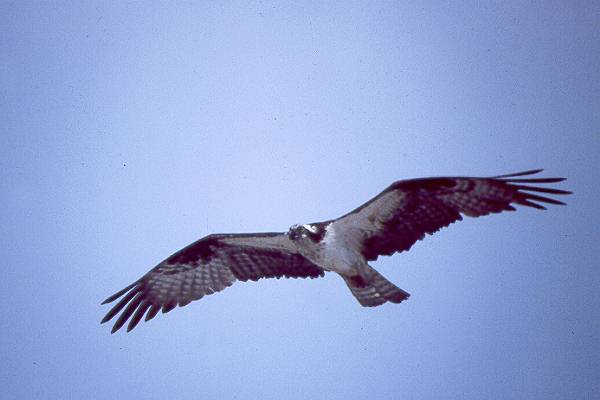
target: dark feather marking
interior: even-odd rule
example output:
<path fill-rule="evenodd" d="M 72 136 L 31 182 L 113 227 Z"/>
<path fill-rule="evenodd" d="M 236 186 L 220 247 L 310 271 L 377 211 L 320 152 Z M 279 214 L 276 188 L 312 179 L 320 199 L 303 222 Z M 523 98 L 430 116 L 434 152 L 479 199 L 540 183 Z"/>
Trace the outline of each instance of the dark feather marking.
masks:
<path fill-rule="evenodd" d="M 110 310 L 109 311 L 102 320 L 101 323 L 104 323 L 108 321 L 114 317 L 139 291 L 141 289 L 137 288 L 134 288 L 136 289 L 132 290 L 122 299 Z"/>
<path fill-rule="evenodd" d="M 189 298 L 186 299 L 178 302 L 179 307 L 183 307 L 187 305 L 192 302 L 193 299 Z"/>
<path fill-rule="evenodd" d="M 115 323 L 111 331 L 113 333 L 120 329 L 123 325 L 129 318 L 137 308 L 140 303 L 143 299 L 144 296 L 142 292 L 138 292 L 133 299 L 121 314 Z"/>
<path fill-rule="evenodd" d="M 227 245 L 219 241 L 223 238 L 248 237 L 254 237 L 258 238 L 263 237 L 274 237 L 282 234 L 279 232 L 265 232 L 263 233 L 237 234 L 213 234 L 200 239 L 177 252 L 164 261 L 168 264 L 192 264 L 196 263 L 200 260 L 208 262 L 215 256 L 215 249 L 217 249 Z"/>
<path fill-rule="evenodd" d="M 546 210 L 546 207 L 543 206 L 531 201 L 529 201 L 525 199 L 516 200 L 517 203 L 522 205 L 538 209 L 542 210 Z"/>
<path fill-rule="evenodd" d="M 536 195 L 534 194 L 524 193 L 524 197 L 527 199 L 534 200 L 547 203 L 559 205 L 565 205 L 565 203 L 560 201 L 542 196 Z"/>
<path fill-rule="evenodd" d="M 543 169 L 532 169 L 534 170 L 529 170 L 515 173 L 500 175 L 492 177 L 492 178 L 496 179 L 501 178 L 514 177 L 518 176 L 531 175 L 536 174 L 543 171 Z"/>
<path fill-rule="evenodd" d="M 363 277 L 359 275 L 354 275 L 356 276 L 347 277 L 346 279 L 353 287 L 362 288 L 366 286 L 366 283 Z"/>
<path fill-rule="evenodd" d="M 177 301 L 174 299 L 172 299 L 167 302 L 168 303 L 163 304 L 162 309 L 162 313 L 167 313 L 177 306 Z"/>
<path fill-rule="evenodd" d="M 206 295 L 209 295 L 215 293 L 215 292 L 211 287 L 207 286 L 206 285 L 204 290 Z"/>
<path fill-rule="evenodd" d="M 308 224 L 315 228 L 317 232 L 313 232 L 309 230 L 306 230 L 308 236 L 313 242 L 317 243 L 321 241 L 324 237 L 326 233 L 326 229 L 329 224 L 329 222 L 324 222 L 326 223 L 318 223 Z"/>
<path fill-rule="evenodd" d="M 160 305 L 153 304 L 149 310 L 145 318 L 145 321 L 148 321 L 154 318 L 160 310 Z"/>
<path fill-rule="evenodd" d="M 513 187 L 519 190 L 532 191 L 546 193 L 564 195 L 572 194 L 572 192 L 570 191 L 563 190 L 551 188 L 540 187 L 521 185 L 513 185 Z"/>
<path fill-rule="evenodd" d="M 434 191 L 455 186 L 456 183 L 454 179 L 448 178 L 427 178 L 423 179 L 414 179 L 402 181 L 399 181 L 391 185 L 387 191 L 400 189 L 411 190 L 417 190 L 422 189 Z"/>
<path fill-rule="evenodd" d="M 140 321 L 147 309 L 151 307 L 151 303 L 144 301 L 139 305 L 128 325 L 127 330 L 128 332 L 135 328 Z"/>
<path fill-rule="evenodd" d="M 195 242 L 174 254 L 166 260 L 166 264 L 195 264 L 200 260 L 208 262 L 212 259 L 214 253 L 213 246 L 218 246 L 218 239 L 209 237 L 201 239 Z"/>
<path fill-rule="evenodd" d="M 533 178 L 531 179 L 498 179 L 498 181 L 508 183 L 555 183 L 564 181 L 567 178 Z"/>
<path fill-rule="evenodd" d="M 113 302 L 115 300 L 120 297 L 136 285 L 138 283 L 137 281 L 135 282 L 116 293 L 112 295 L 103 301 L 101 304 L 105 304 Z"/>
<path fill-rule="evenodd" d="M 198 292 L 197 294 L 193 296 L 192 301 L 195 301 L 201 299 L 205 294 L 201 292 Z"/>
<path fill-rule="evenodd" d="M 506 210 L 510 206 L 509 202 L 505 200 L 485 199 L 484 200 L 485 204 L 488 209 L 489 207 L 489 212 L 493 213 L 497 213 Z M 481 214 L 484 215 L 486 214 Z"/>
<path fill-rule="evenodd" d="M 267 251 L 263 250 L 260 254 L 244 253 L 244 256 L 236 254 L 229 255 L 232 260 L 229 267 L 234 276 L 241 281 L 251 280 L 256 281 L 261 278 L 272 277 L 290 277 L 294 278 L 299 277 L 317 277 L 323 275 L 323 270 L 308 262 L 301 255 L 271 251 Z M 277 260 L 276 264 L 273 264 L 273 260 Z"/>
<path fill-rule="evenodd" d="M 459 212 L 452 208 L 444 205 L 441 200 L 425 195 L 420 195 L 418 191 L 413 191 L 406 200 L 401 212 L 389 220 L 383 223 L 383 229 L 381 234 L 367 238 L 363 244 L 363 253 L 366 259 L 370 261 L 376 260 L 379 255 L 390 255 L 398 251 L 408 250 L 417 241 L 424 238 L 426 233 L 431 234 L 446 226 L 462 218 Z"/>

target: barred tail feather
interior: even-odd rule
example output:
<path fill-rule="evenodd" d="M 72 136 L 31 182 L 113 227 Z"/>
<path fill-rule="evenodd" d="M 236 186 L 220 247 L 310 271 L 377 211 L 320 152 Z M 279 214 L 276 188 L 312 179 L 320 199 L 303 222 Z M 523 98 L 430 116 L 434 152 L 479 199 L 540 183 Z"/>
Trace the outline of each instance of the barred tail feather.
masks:
<path fill-rule="evenodd" d="M 387 302 L 400 303 L 408 298 L 410 294 L 399 288 L 389 281 L 375 270 L 371 268 L 368 274 L 368 282 L 361 277 L 343 277 L 351 292 L 362 306 L 367 307 L 373 307 L 378 306 Z"/>

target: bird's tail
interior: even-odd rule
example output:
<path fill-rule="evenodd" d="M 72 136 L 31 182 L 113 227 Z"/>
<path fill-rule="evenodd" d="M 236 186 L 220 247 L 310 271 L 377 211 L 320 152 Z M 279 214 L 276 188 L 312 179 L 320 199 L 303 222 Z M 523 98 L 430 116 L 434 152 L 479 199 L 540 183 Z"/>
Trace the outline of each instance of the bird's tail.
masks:
<path fill-rule="evenodd" d="M 369 265 L 364 277 L 359 275 L 351 277 L 342 276 L 352 293 L 363 307 L 373 307 L 378 306 L 387 302 L 400 303 L 408 298 L 410 294 L 394 285 Z"/>

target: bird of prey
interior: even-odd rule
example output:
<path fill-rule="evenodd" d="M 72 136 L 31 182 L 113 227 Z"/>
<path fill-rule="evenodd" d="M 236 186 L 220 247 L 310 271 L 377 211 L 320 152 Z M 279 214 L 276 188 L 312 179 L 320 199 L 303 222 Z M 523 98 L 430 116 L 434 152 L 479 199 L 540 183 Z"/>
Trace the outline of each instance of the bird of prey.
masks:
<path fill-rule="evenodd" d="M 154 318 L 159 311 L 166 313 L 178 305 L 182 307 L 209 294 L 221 291 L 237 281 L 258 280 L 262 278 L 318 278 L 330 270 L 341 276 L 358 302 L 365 307 L 379 306 L 387 302 L 400 303 L 408 298 L 409 294 L 389 281 L 367 263 L 381 256 L 409 250 L 415 242 L 466 216 L 475 217 L 506 211 L 515 211 L 513 204 L 542 209 L 546 209 L 541 203 L 564 205 L 564 203 L 535 193 L 562 195 L 572 192 L 553 188 L 525 185 L 561 182 L 565 178 L 533 178 L 529 176 L 543 171 L 539 169 L 491 177 L 439 177 L 396 181 L 369 201 L 339 218 L 321 222 L 291 226 L 287 232 L 238 234 L 211 234 L 174 253 L 133 283 L 106 299 L 102 304 L 110 303 L 120 298 L 100 322 L 105 323 L 121 312 L 111 331 L 116 332 L 129 320 L 127 331 L 133 329 L 145 315 L 146 321 Z"/>

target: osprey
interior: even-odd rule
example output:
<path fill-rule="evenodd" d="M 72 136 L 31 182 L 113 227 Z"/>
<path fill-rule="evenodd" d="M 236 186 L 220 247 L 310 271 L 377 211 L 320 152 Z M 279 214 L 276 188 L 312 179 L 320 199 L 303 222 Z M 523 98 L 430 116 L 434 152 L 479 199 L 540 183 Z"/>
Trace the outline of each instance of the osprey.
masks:
<path fill-rule="evenodd" d="M 563 205 L 561 201 L 531 193 L 536 192 L 563 195 L 571 192 L 552 188 L 523 185 L 560 182 L 566 178 L 515 178 L 535 174 L 543 170 L 539 169 L 492 177 L 440 177 L 397 181 L 366 203 L 339 218 L 327 221 L 293 226 L 285 233 L 213 234 L 200 239 L 167 258 L 135 282 L 106 299 L 102 305 L 122 298 L 105 316 L 101 322 L 105 323 L 121 312 L 112 329 L 113 334 L 129 320 L 127 331 L 133 329 L 145 314 L 146 321 L 155 317 L 160 309 L 165 314 L 178 305 L 182 307 L 209 294 L 221 291 L 236 281 L 258 280 L 262 278 L 318 278 L 330 271 L 340 275 L 360 304 L 366 307 L 378 306 L 387 302 L 400 303 L 408 298 L 409 294 L 386 279 L 367 263 L 381 256 L 409 250 L 415 242 L 466 216 L 475 217 L 506 211 L 515 211 L 514 204 L 541 209 L 546 208 L 538 202 Z"/>

